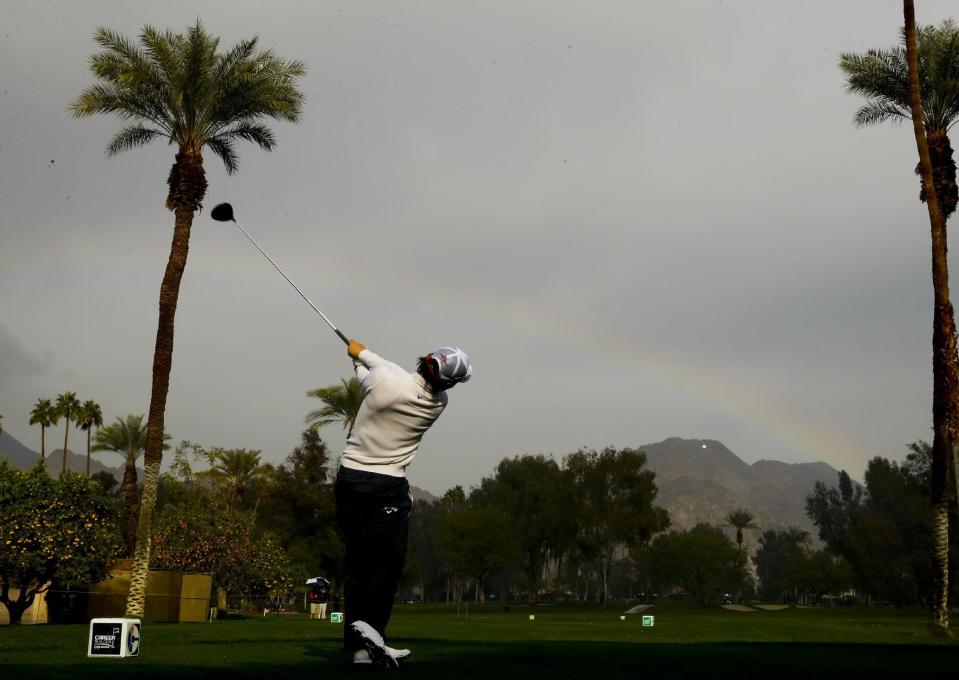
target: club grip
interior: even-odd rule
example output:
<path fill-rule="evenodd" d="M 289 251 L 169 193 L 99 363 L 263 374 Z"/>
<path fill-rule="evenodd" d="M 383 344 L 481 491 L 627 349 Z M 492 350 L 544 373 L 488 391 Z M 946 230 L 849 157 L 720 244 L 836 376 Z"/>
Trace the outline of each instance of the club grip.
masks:
<path fill-rule="evenodd" d="M 336 329 L 334 329 L 336 334 L 337 334 L 342 341 L 347 345 L 349 345 L 349 340 L 340 330 Z"/>

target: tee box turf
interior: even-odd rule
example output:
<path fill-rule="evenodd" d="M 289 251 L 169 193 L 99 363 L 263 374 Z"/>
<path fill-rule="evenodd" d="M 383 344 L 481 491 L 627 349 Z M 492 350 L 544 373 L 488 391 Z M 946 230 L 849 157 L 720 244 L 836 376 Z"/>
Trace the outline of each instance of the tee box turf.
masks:
<path fill-rule="evenodd" d="M 90 626 L 87 657 L 96 657 L 117 658 L 139 656 L 141 622 L 139 619 L 123 618 L 95 618 L 90 621 Z"/>

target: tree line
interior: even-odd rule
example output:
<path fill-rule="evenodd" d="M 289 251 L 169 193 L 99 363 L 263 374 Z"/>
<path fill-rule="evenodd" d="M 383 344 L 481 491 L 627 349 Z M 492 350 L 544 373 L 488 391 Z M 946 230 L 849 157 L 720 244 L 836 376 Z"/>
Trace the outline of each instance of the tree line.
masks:
<path fill-rule="evenodd" d="M 807 513 L 818 528 L 820 538 L 827 548 L 840 557 L 848 570 L 850 584 L 868 600 L 890 603 L 897 606 L 923 606 L 934 610 L 938 596 L 935 576 L 937 541 L 937 524 L 933 521 L 932 484 L 933 449 L 929 443 L 920 440 L 910 445 L 905 459 L 901 464 L 877 456 L 869 462 L 865 475 L 865 487 L 854 483 L 845 471 L 839 472 L 837 485 L 832 488 L 818 482 L 806 505 Z M 955 589 L 955 576 L 959 547 L 954 525 L 946 538 L 952 567 L 948 600 Z M 956 499 L 953 495 L 949 501 L 949 515 L 956 516 Z"/>
<path fill-rule="evenodd" d="M 671 530 L 668 512 L 656 504 L 655 474 L 647 468 L 645 453 L 631 449 L 577 450 L 558 461 L 542 454 L 502 458 L 490 475 L 468 491 L 457 485 L 433 501 L 416 500 L 412 511 L 402 597 L 436 602 L 577 600 L 599 602 L 690 598 L 705 606 L 724 600 L 818 604 L 854 591 L 868 602 L 886 602 L 899 606 L 930 606 L 932 595 L 932 526 L 929 516 L 930 445 L 917 441 L 902 465 L 878 457 L 871 461 L 862 488 L 841 471 L 837 488 L 818 483 L 807 500 L 807 512 L 818 528 L 822 546 L 814 549 L 811 535 L 797 527 L 761 530 L 749 509 L 739 508 L 689 530 Z M 219 607 L 244 607 L 271 599 L 292 599 L 308 577 L 324 575 L 340 587 L 342 556 L 333 492 L 335 462 L 315 427 L 304 430 L 300 442 L 278 466 L 261 462 L 259 450 L 212 448 L 185 440 L 175 447 L 170 468 L 159 480 L 157 510 L 151 526 L 152 568 L 211 573 Z M 145 449 L 145 417 L 131 415 L 99 430 L 92 449 L 122 452 L 128 461 L 122 485 L 106 472 L 90 477 L 68 471 L 53 479 L 42 464 L 24 473 L 0 464 L 0 513 L 5 519 L 6 540 L 0 540 L 0 599 L 15 617 L 43 590 L 95 582 L 134 552 L 139 495 L 135 463 Z M 744 550 L 743 531 L 762 530 L 752 557 Z M 337 399 L 335 392 L 316 390 L 315 397 Z M 328 422 L 343 422 L 351 416 L 348 409 Z M 17 600 L 9 588 L 25 585 Z"/>

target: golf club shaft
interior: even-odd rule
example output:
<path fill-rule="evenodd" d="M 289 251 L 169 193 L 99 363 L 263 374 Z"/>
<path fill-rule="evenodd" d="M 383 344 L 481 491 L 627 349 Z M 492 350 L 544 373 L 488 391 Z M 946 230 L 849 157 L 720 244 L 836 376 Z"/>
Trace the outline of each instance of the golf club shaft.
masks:
<path fill-rule="evenodd" d="M 232 219 L 233 223 L 240 229 L 253 244 L 269 261 L 274 267 L 294 288 L 299 294 L 323 319 L 345 344 L 349 345 L 349 339 L 339 330 L 335 326 L 325 314 L 315 306 L 312 302 L 259 245 L 247 231 L 234 219 Z"/>

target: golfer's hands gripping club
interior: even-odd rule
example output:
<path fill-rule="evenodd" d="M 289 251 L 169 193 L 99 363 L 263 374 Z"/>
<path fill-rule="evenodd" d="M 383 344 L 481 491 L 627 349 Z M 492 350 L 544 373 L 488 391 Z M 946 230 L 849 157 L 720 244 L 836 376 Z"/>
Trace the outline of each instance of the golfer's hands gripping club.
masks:
<path fill-rule="evenodd" d="M 354 339 L 350 339 L 348 343 L 348 352 L 349 356 L 353 359 L 358 359 L 359 354 L 366 349 L 365 345 L 359 342 Z"/>

